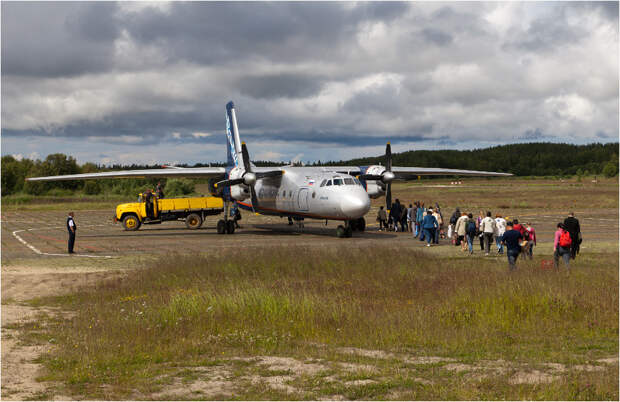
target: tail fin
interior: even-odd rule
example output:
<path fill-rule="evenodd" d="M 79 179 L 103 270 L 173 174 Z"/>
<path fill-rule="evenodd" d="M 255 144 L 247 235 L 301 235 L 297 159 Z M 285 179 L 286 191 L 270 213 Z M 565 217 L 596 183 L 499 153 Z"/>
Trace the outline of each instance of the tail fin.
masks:
<path fill-rule="evenodd" d="M 243 166 L 242 154 L 241 149 L 241 144 L 238 129 L 235 111 L 234 104 L 231 100 L 226 106 L 226 124 L 227 146 L 227 160 L 228 166 L 234 167 L 239 166 Z"/>

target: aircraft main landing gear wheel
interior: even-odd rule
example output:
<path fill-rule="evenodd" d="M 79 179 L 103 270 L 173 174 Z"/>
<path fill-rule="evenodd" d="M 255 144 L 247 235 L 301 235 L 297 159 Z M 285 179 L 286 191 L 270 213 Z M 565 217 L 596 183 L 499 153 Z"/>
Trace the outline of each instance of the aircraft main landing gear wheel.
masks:
<path fill-rule="evenodd" d="M 217 233 L 220 234 L 224 234 L 226 231 L 226 221 L 222 220 L 219 220 L 217 224 Z"/>
<path fill-rule="evenodd" d="M 196 214 L 191 214 L 186 217 L 185 223 L 188 229 L 198 229 L 202 224 L 202 219 L 200 215 Z"/>
<path fill-rule="evenodd" d="M 336 233 L 339 238 L 343 238 L 346 237 L 346 230 L 344 226 L 340 225 L 339 225 L 336 230 Z"/>
<path fill-rule="evenodd" d="M 353 236 L 352 235 L 353 230 L 351 226 L 352 225 L 349 225 L 345 227 L 345 237 L 349 238 Z"/>
<path fill-rule="evenodd" d="M 356 223 L 356 230 L 361 231 L 359 232 L 364 232 L 365 230 L 366 223 L 364 218 L 362 217 L 363 218 L 359 218 Z"/>
<path fill-rule="evenodd" d="M 138 218 L 134 215 L 128 215 L 126 216 L 125 216 L 122 223 L 125 230 L 129 231 L 133 231 L 138 230 L 141 225 L 141 223 Z"/>
<path fill-rule="evenodd" d="M 234 234 L 235 229 L 234 222 L 235 221 L 229 220 L 227 221 L 226 222 L 226 233 L 229 234 Z"/>

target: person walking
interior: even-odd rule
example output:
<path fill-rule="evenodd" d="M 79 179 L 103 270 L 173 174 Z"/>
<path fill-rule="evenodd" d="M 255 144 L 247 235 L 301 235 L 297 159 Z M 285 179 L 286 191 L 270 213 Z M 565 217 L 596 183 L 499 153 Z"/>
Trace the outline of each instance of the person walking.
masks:
<path fill-rule="evenodd" d="M 379 210 L 377 214 L 377 222 L 378 220 L 380 226 L 379 231 L 382 231 L 385 227 L 386 231 L 388 229 L 387 222 L 387 214 L 383 206 L 380 206 Z"/>
<path fill-rule="evenodd" d="M 506 221 L 500 214 L 496 214 L 495 223 L 496 221 L 496 227 L 495 238 L 497 249 L 497 253 L 499 254 L 503 254 L 503 246 L 501 241 L 501 237 L 502 237 L 506 229 Z"/>
<path fill-rule="evenodd" d="M 491 212 L 487 211 L 486 217 L 481 221 L 480 230 L 483 236 L 484 245 L 485 251 L 485 255 L 488 256 L 490 252 L 490 246 L 494 236 L 496 229 L 496 224 L 495 220 L 491 216 Z"/>
<path fill-rule="evenodd" d="M 574 212 L 570 212 L 568 217 L 564 221 L 564 229 L 570 233 L 572 243 L 570 248 L 571 254 L 571 258 L 575 259 L 576 255 L 579 251 L 580 245 L 582 240 L 581 235 L 579 220 L 574 217 Z"/>
<path fill-rule="evenodd" d="M 468 216 L 468 220 L 466 232 L 467 241 L 468 249 L 470 254 L 473 255 L 474 251 L 473 246 L 474 239 L 476 238 L 478 230 L 476 225 L 476 221 L 473 217 L 473 213 L 469 213 Z"/>
<path fill-rule="evenodd" d="M 502 242 L 506 247 L 506 252 L 508 260 L 509 266 L 509 270 L 512 271 L 516 269 L 516 262 L 521 251 L 520 242 L 523 238 L 523 237 L 519 231 L 514 229 L 512 222 L 507 222 L 507 229 L 502 237 Z"/>
<path fill-rule="evenodd" d="M 73 212 L 69 212 L 66 224 L 67 224 L 68 236 L 69 234 L 68 243 L 68 253 L 70 254 L 74 254 L 74 248 L 76 232 L 77 227 L 74 218 L 74 214 Z"/>
<path fill-rule="evenodd" d="M 554 236 L 554 265 L 557 269 L 559 266 L 559 258 L 562 257 L 567 269 L 570 269 L 571 249 L 572 239 L 570 235 L 570 232 L 566 231 L 563 223 L 557 223 L 557 229 Z"/>
<path fill-rule="evenodd" d="M 408 227 L 408 231 L 412 232 L 413 234 L 414 228 L 413 230 L 414 222 L 414 211 L 413 204 L 409 204 L 409 209 L 408 207 L 407 212 L 406 219 Z"/>
<path fill-rule="evenodd" d="M 422 222 L 424 215 L 424 204 L 425 203 L 421 202 L 418 207 L 416 215 L 416 224 L 418 231 L 417 235 L 415 236 L 418 237 L 418 235 L 422 241 L 423 239 Z"/>
<path fill-rule="evenodd" d="M 431 242 L 434 241 L 435 236 L 435 232 L 439 226 L 437 220 L 433 214 L 433 210 L 429 207 L 426 215 L 424 216 L 422 225 L 424 232 L 424 236 L 427 241 L 427 247 L 431 247 Z"/>
<path fill-rule="evenodd" d="M 398 232 L 398 223 L 400 222 L 401 214 L 401 206 L 399 200 L 400 199 L 396 199 L 394 203 L 392 205 L 389 215 L 390 219 L 394 226 L 394 231 Z"/>
<path fill-rule="evenodd" d="M 537 245 L 536 234 L 535 229 L 532 227 L 530 222 L 526 222 L 524 226 L 525 226 L 526 236 L 524 237 L 528 240 L 527 257 L 528 255 L 531 261 L 533 258 L 533 248 Z"/>
<path fill-rule="evenodd" d="M 439 244 L 439 238 L 442 230 L 443 220 L 440 212 L 438 208 L 434 210 L 432 214 L 437 222 L 437 227 L 434 233 L 433 243 L 435 244 Z"/>
<path fill-rule="evenodd" d="M 478 217 L 476 219 L 477 235 L 478 235 L 480 247 L 481 251 L 484 251 L 484 241 L 483 234 L 481 228 L 481 223 L 485 216 L 484 212 L 480 209 Z"/>
<path fill-rule="evenodd" d="M 451 239 L 454 234 L 454 231 L 457 220 L 459 219 L 461 215 L 459 207 L 456 207 L 456 209 L 451 216 L 449 221 L 448 234 L 448 238 L 450 238 Z"/>
<path fill-rule="evenodd" d="M 457 236 L 457 244 L 461 244 L 461 249 L 464 253 L 466 250 L 466 246 L 465 239 L 467 231 L 467 227 L 469 219 L 467 214 L 464 212 L 462 212 L 460 218 L 456 221 L 455 228 L 455 236 Z"/>
<path fill-rule="evenodd" d="M 401 214 L 400 218 L 401 228 L 403 232 L 407 232 L 408 231 L 407 218 L 408 209 L 407 209 L 405 204 L 402 204 L 401 209 Z"/>

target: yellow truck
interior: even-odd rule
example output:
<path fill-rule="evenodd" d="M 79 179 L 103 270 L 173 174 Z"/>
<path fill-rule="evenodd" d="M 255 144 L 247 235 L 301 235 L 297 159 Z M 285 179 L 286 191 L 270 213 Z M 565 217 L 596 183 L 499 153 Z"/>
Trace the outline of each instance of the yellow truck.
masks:
<path fill-rule="evenodd" d="M 121 222 L 125 230 L 131 231 L 138 230 L 142 224 L 159 224 L 164 221 L 179 220 L 185 221 L 187 228 L 192 229 L 198 229 L 202 224 L 207 216 L 212 215 L 218 215 L 224 211 L 223 199 L 216 197 L 168 198 L 160 199 L 154 194 L 140 194 L 138 202 L 121 204 L 116 207 L 116 213 L 114 217 L 114 222 Z"/>

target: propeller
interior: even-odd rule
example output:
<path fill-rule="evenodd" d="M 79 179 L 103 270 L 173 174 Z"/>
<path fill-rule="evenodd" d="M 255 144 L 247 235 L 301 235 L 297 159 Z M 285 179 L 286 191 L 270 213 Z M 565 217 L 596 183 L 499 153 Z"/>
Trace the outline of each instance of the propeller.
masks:
<path fill-rule="evenodd" d="M 243 141 L 242 146 L 242 156 L 244 168 L 244 172 L 241 178 L 225 180 L 215 183 L 215 187 L 228 187 L 241 184 L 244 184 L 248 186 L 251 194 L 252 206 L 254 213 L 258 208 L 258 199 L 256 195 L 255 187 L 254 187 L 258 179 L 270 177 L 278 177 L 285 173 L 281 170 L 277 170 L 262 172 L 253 172 L 250 161 L 249 153 L 246 145 Z"/>
<path fill-rule="evenodd" d="M 385 184 L 386 190 L 386 209 L 389 210 L 391 209 L 392 200 L 391 193 L 391 182 L 395 179 L 395 175 L 392 171 L 392 162 L 391 145 L 389 142 L 386 144 L 385 163 L 385 169 L 380 175 L 364 174 L 359 176 L 359 179 L 368 180 L 375 180 L 380 181 Z"/>

